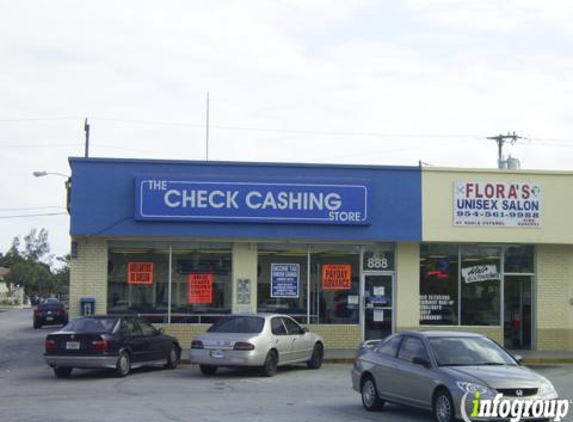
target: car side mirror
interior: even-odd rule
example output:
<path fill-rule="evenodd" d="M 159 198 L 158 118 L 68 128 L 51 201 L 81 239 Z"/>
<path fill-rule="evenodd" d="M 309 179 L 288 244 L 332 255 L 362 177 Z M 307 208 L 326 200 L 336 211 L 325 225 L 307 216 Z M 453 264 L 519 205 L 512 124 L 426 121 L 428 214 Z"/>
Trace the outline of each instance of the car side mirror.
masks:
<path fill-rule="evenodd" d="M 309 328 L 305 326 L 304 328 L 303 326 L 303 329 L 304 333 L 308 333 L 309 332 Z"/>
<path fill-rule="evenodd" d="M 519 365 L 522 365 L 523 363 L 523 356 L 519 355 L 515 355 L 513 356 L 515 360 L 516 360 Z"/>
<path fill-rule="evenodd" d="M 423 366 L 427 368 L 428 368 L 431 366 L 429 360 L 425 358 L 421 357 L 414 357 L 412 361 L 415 364 Z"/>
<path fill-rule="evenodd" d="M 165 329 L 162 327 L 157 329 L 157 334 L 163 334 L 165 333 Z"/>

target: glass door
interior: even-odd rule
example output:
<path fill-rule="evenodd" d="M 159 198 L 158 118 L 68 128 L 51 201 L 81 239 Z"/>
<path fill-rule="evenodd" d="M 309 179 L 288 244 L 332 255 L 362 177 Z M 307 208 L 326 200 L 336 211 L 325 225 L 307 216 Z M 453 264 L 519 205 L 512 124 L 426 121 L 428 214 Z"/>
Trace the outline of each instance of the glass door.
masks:
<path fill-rule="evenodd" d="M 506 275 L 504 279 L 504 346 L 508 349 L 532 349 L 532 276 L 524 276 Z"/>
<path fill-rule="evenodd" d="M 391 334 L 393 330 L 393 301 L 394 279 L 393 275 L 365 274 L 364 277 L 364 339 L 367 340 L 384 338 Z"/>

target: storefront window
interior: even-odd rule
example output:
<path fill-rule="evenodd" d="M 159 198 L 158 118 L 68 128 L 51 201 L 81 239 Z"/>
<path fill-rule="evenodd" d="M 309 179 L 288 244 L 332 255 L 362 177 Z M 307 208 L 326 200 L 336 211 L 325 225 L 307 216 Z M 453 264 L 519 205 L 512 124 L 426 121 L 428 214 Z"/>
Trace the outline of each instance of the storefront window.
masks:
<path fill-rule="evenodd" d="M 307 313 L 308 248 L 306 246 L 283 248 L 279 246 L 265 245 L 260 245 L 258 252 L 258 263 L 257 306 L 258 312 L 281 313 L 290 315 L 302 323 L 306 323 Z"/>
<path fill-rule="evenodd" d="M 325 324 L 359 324 L 359 290 L 360 256 L 359 249 L 343 248 L 319 248 L 311 246 L 309 255 L 309 247 L 305 245 L 291 245 L 287 247 L 268 244 L 260 244 L 258 256 L 258 311 L 284 313 L 293 317 L 302 323 Z M 308 266 L 310 256 L 310 295 L 308 291 Z"/>
<path fill-rule="evenodd" d="M 458 314 L 458 288 L 459 258 L 457 245 L 437 244 L 426 244 L 421 246 L 420 273 L 420 325 L 457 325 L 459 321 Z"/>
<path fill-rule="evenodd" d="M 501 264 L 502 248 L 498 246 L 461 246 L 462 257 L 461 274 L 461 325 L 478 325 L 495 326 L 500 325 L 501 289 Z"/>
<path fill-rule="evenodd" d="M 231 250 L 230 244 L 218 245 L 196 243 L 192 244 L 157 242 L 110 242 L 108 265 L 108 313 L 138 313 L 151 322 L 167 322 L 169 306 L 169 283 L 171 279 L 171 322 L 186 322 L 209 323 L 214 322 L 220 315 L 230 313 L 232 308 Z M 170 247 L 171 251 L 171 278 L 169 272 Z"/>
<path fill-rule="evenodd" d="M 162 320 L 168 309 L 169 257 L 168 245 L 159 243 L 141 243 L 136 246 L 111 245 L 108 262 L 108 313 L 131 313 L 160 315 L 159 319 Z"/>
<path fill-rule="evenodd" d="M 534 246 L 510 246 L 505 249 L 504 258 L 504 273 L 534 273 Z"/>
<path fill-rule="evenodd" d="M 358 250 L 338 249 L 321 250 L 315 249 L 311 251 L 311 304 L 310 311 L 313 321 L 323 324 L 359 324 L 359 289 L 360 267 L 360 255 Z"/>
<path fill-rule="evenodd" d="M 223 245 L 219 246 L 206 244 L 173 244 L 172 284 L 172 322 L 185 322 L 208 323 L 214 322 L 222 315 L 232 313 L 232 254 L 230 246 Z"/>

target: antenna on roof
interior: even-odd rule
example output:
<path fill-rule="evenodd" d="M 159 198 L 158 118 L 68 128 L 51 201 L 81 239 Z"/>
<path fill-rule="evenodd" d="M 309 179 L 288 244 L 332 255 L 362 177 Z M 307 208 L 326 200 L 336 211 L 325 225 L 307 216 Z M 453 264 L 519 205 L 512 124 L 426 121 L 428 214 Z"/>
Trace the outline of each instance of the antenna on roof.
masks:
<path fill-rule="evenodd" d="M 206 103 L 206 161 L 209 161 L 209 92 L 207 92 Z"/>

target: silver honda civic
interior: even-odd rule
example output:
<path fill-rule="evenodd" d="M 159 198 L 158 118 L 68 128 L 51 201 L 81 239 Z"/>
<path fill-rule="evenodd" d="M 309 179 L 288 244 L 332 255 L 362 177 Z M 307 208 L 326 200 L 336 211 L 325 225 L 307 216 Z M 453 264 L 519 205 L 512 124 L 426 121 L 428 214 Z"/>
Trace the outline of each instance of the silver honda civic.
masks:
<path fill-rule="evenodd" d="M 324 341 L 321 336 L 310 332 L 289 316 L 276 314 L 240 314 L 226 316 L 209 328 L 207 332 L 192 339 L 189 355 L 190 363 L 199 364 L 201 372 L 206 375 L 214 375 L 219 367 L 238 367 L 242 366 L 259 367 L 263 375 L 272 376 L 277 372 L 277 366 L 296 363 L 306 363 L 309 369 L 318 369 L 322 366 L 324 351 Z"/>
<path fill-rule="evenodd" d="M 365 342 L 359 350 L 351 372 L 353 388 L 361 394 L 363 406 L 369 411 L 380 410 L 386 402 L 408 405 L 432 411 L 437 422 L 450 422 L 460 418 L 464 420 L 488 419 L 503 416 L 512 416 L 514 411 L 519 411 L 522 420 L 535 417 L 540 406 L 534 405 L 536 399 L 545 403 L 557 401 L 557 393 L 550 381 L 520 364 L 520 358 L 512 356 L 495 342 L 484 336 L 472 333 L 429 331 L 410 331 L 393 335 L 383 340 Z"/>

